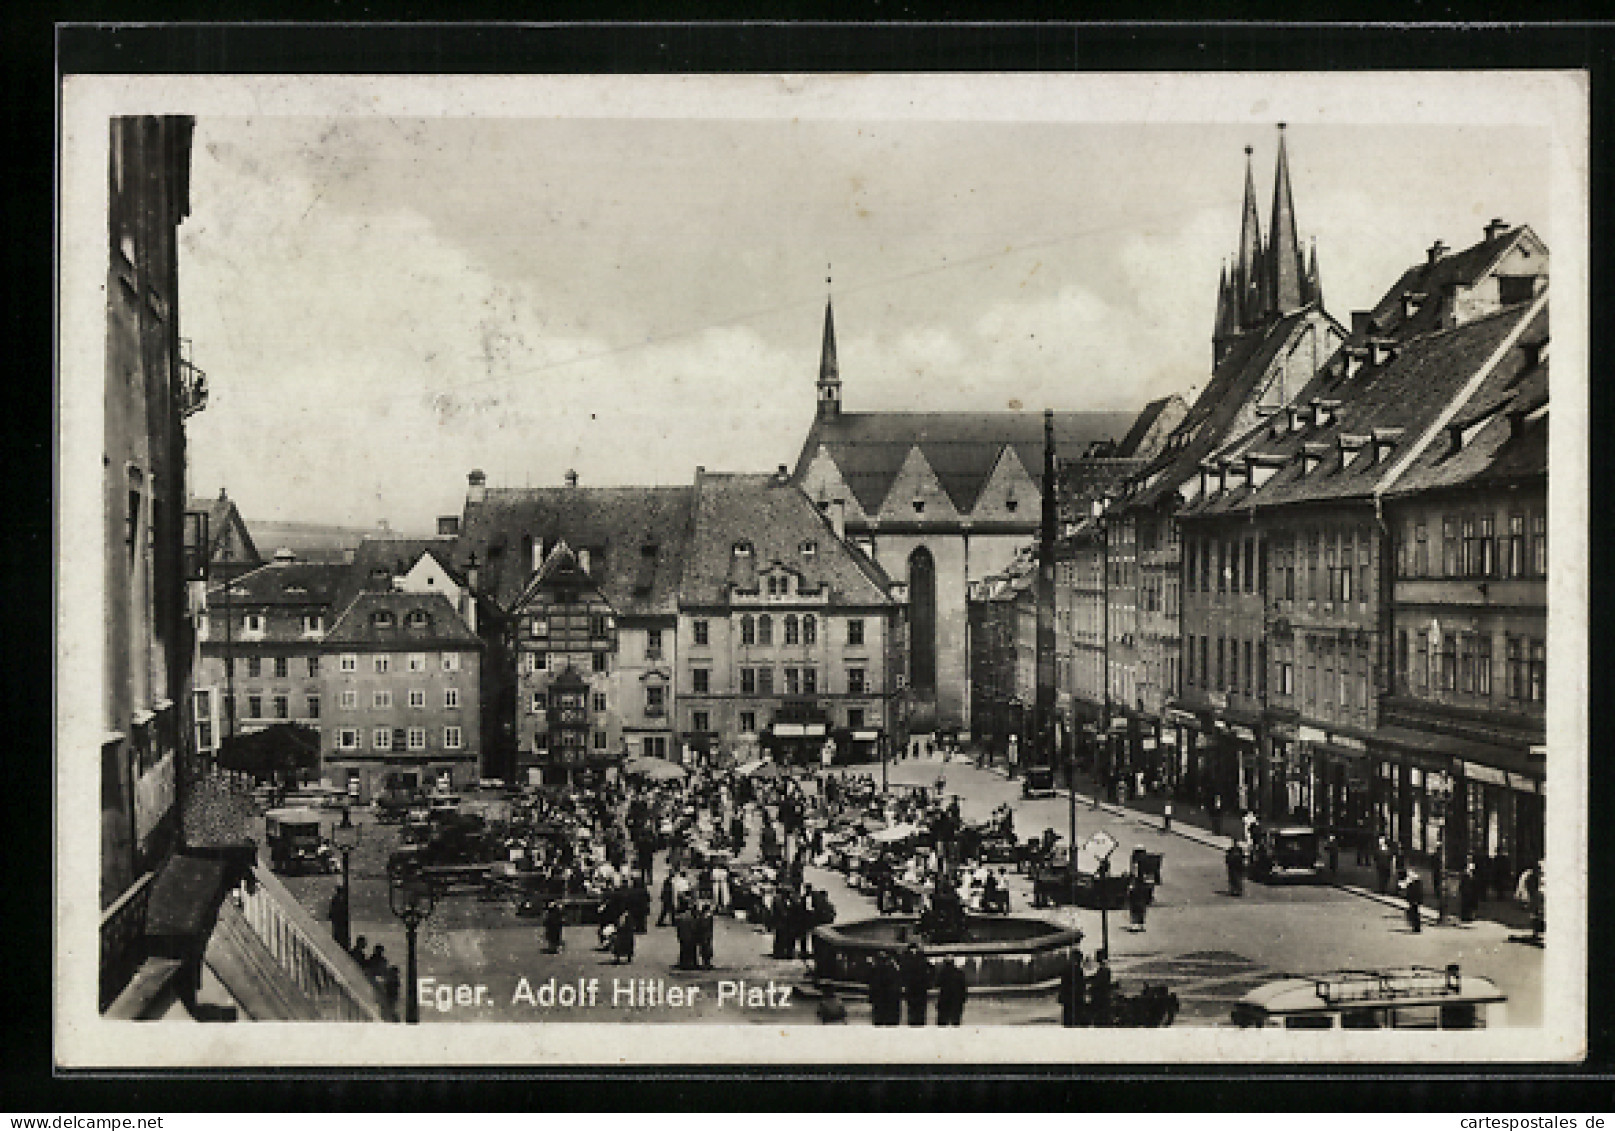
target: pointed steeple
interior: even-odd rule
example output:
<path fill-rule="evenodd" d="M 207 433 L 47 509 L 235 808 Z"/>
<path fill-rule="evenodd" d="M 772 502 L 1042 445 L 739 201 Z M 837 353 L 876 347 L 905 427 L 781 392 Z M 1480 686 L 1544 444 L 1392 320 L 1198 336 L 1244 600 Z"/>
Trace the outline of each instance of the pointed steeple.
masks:
<path fill-rule="evenodd" d="M 1271 284 L 1271 299 L 1273 311 L 1287 315 L 1305 305 L 1304 288 L 1306 275 L 1297 233 L 1285 142 L 1284 123 L 1278 125 L 1280 131 L 1271 224 L 1269 228 L 1271 261 L 1268 267 Z"/>
<path fill-rule="evenodd" d="M 1307 277 L 1307 291 L 1306 298 L 1307 302 L 1322 308 L 1323 302 L 1317 257 L 1316 242 L 1315 238 L 1311 241 Z"/>
<path fill-rule="evenodd" d="M 821 420 L 833 419 L 840 414 L 841 385 L 838 368 L 831 299 L 827 298 L 819 375 L 817 384 L 818 416 Z"/>
<path fill-rule="evenodd" d="M 1220 362 L 1231 339 L 1239 333 L 1239 295 L 1234 283 L 1230 278 L 1227 264 L 1225 260 L 1220 272 L 1213 338 L 1214 354 L 1214 365 Z"/>
<path fill-rule="evenodd" d="M 1262 253 L 1261 235 L 1251 163 L 1252 147 L 1246 146 L 1246 162 L 1245 190 L 1238 258 L 1234 273 L 1234 284 L 1238 291 L 1239 301 L 1238 316 L 1240 325 L 1248 327 L 1259 321 L 1265 312 L 1264 308 L 1261 265 Z"/>

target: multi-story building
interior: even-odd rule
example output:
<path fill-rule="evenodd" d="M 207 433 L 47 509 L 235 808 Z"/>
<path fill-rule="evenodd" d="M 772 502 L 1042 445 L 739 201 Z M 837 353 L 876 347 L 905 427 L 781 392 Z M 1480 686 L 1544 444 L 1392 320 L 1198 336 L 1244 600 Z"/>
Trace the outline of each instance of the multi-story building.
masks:
<path fill-rule="evenodd" d="M 1387 493 L 1384 514 L 1393 539 L 1390 680 L 1371 748 L 1387 766 L 1407 763 L 1405 798 L 1388 814 L 1393 831 L 1429 850 L 1444 836 L 1448 866 L 1459 867 L 1470 857 L 1493 889 L 1511 893 L 1517 873 L 1542 857 L 1544 845 L 1545 709 L 1547 674 L 1547 318 L 1544 310 L 1522 336 L 1514 354 L 1501 363 Z"/>
<path fill-rule="evenodd" d="M 986 748 L 993 763 L 1007 763 L 1012 742 L 1019 762 L 1025 765 L 1031 756 L 1036 735 L 1037 562 L 1029 549 L 999 574 L 971 585 L 973 738 Z"/>
<path fill-rule="evenodd" d="M 1287 151 L 1281 133 L 1276 164 L 1272 217 L 1267 240 L 1262 237 L 1248 150 L 1239 248 L 1232 271 L 1225 271 L 1219 284 L 1211 379 L 1151 463 L 1130 480 L 1120 501 L 1105 515 L 1111 551 L 1135 572 L 1136 595 L 1112 602 L 1126 613 L 1134 643 L 1119 652 L 1123 672 L 1113 675 L 1113 690 L 1123 693 L 1117 706 L 1127 712 L 1127 740 L 1117 766 L 1162 779 L 1209 799 L 1214 781 L 1238 780 L 1203 764 L 1202 749 L 1217 749 L 1227 735 L 1246 742 L 1248 723 L 1219 721 L 1199 679 L 1206 669 L 1198 650 L 1206 639 L 1205 663 L 1214 665 L 1216 629 L 1196 623 L 1202 607 L 1192 608 L 1178 511 L 1197 493 L 1205 461 L 1232 440 L 1279 414 L 1344 341 L 1345 330 L 1323 310 L 1316 253 L 1303 259 L 1293 205 Z M 1239 639 L 1241 665 L 1248 633 L 1233 637 L 1225 626 L 1223 640 Z M 1212 577 L 1196 571 L 1196 599 L 1210 591 L 1198 587 Z M 1234 787 L 1224 804 L 1236 804 L 1238 791 Z M 1195 653 L 1190 654 L 1191 624 Z"/>
<path fill-rule="evenodd" d="M 1214 781 L 1226 804 L 1245 804 L 1358 834 L 1388 833 L 1414 853 L 1432 853 L 1441 839 L 1432 792 L 1446 802 L 1448 783 L 1450 759 L 1381 717 L 1381 699 L 1397 660 L 1392 650 L 1392 549 L 1385 520 L 1387 498 L 1409 490 L 1403 509 L 1418 510 L 1424 491 L 1412 468 L 1441 465 L 1464 450 L 1464 439 L 1490 421 L 1529 363 L 1531 344 L 1546 333 L 1547 252 L 1529 230 L 1492 226 L 1483 243 L 1446 261 L 1438 244 L 1427 262 L 1404 275 L 1375 311 L 1356 316 L 1348 344 L 1284 411 L 1247 433 L 1208 460 L 1184 512 L 1185 570 L 1185 685 L 1212 708 L 1209 728 L 1225 767 Z M 1265 601 L 1268 650 L 1266 703 L 1261 726 L 1235 734 L 1230 712 L 1210 697 L 1228 694 L 1235 668 L 1217 663 L 1217 639 L 1238 640 L 1244 686 L 1243 640 L 1254 633 L 1253 596 Z M 1462 554 L 1463 516 L 1453 513 L 1439 532 L 1444 555 Z M 1408 589 L 1409 605 L 1463 604 L 1460 591 Z M 1412 561 L 1428 562 L 1429 529 L 1412 525 Z M 1480 647 L 1488 632 L 1476 632 L 1468 671 L 1478 681 Z M 1252 559 L 1267 594 L 1246 594 Z M 1482 546 L 1483 514 L 1473 512 L 1472 544 Z M 1464 653 L 1452 642 L 1455 673 Z"/>
<path fill-rule="evenodd" d="M 716 474 L 697 469 L 691 511 L 691 533 L 679 590 L 677 685 L 679 728 L 689 744 L 740 758 L 765 750 L 781 761 L 817 763 L 830 743 L 833 757 L 872 758 L 894 734 L 893 682 L 887 669 L 900 606 L 890 581 L 872 560 L 846 541 L 832 514 L 820 511 L 783 469 L 775 475 Z"/>
<path fill-rule="evenodd" d="M 104 609 L 101 774 L 100 906 L 109 917 L 102 931 L 101 1005 L 110 1005 L 143 959 L 138 927 L 117 912 L 139 897 L 181 842 L 182 762 L 191 746 L 188 710 L 194 655 L 193 603 L 188 581 L 200 578 L 205 546 L 187 544 L 187 508 L 184 418 L 202 406 L 203 385 L 183 354 L 179 334 L 177 228 L 189 211 L 189 167 L 193 120 L 187 117 L 114 118 L 110 128 L 110 146 L 104 412 Z"/>
<path fill-rule="evenodd" d="M 473 471 L 453 562 L 477 600 L 478 633 L 490 643 L 483 699 L 494 716 L 486 720 L 492 742 L 508 735 L 508 746 L 488 758 L 490 774 L 521 780 L 564 780 L 620 762 L 626 752 L 664 758 L 683 756 L 673 707 L 675 663 L 679 636 L 679 583 L 691 521 L 691 487 L 580 487 L 572 474 L 561 488 L 488 489 L 483 473 Z M 565 702 L 553 706 L 552 683 L 567 673 L 585 686 L 564 691 Z"/>
<path fill-rule="evenodd" d="M 321 678 L 324 724 L 321 745 L 322 775 L 363 802 L 386 788 L 463 788 L 480 778 L 480 677 L 481 643 L 445 594 L 396 591 L 365 591 L 350 601 L 326 635 Z"/>
<path fill-rule="evenodd" d="M 198 749 L 211 754 L 229 737 L 280 723 L 298 723 L 320 732 L 324 724 L 323 669 L 327 661 L 325 638 L 350 584 L 351 569 L 342 563 L 297 561 L 288 550 L 279 550 L 270 563 L 210 588 L 194 697 L 195 732 Z"/>
<path fill-rule="evenodd" d="M 826 514 L 835 511 L 849 538 L 909 593 L 906 667 L 912 730 L 920 732 L 969 730 L 968 585 L 1002 571 L 1038 532 L 1044 438 L 1041 418 L 1034 412 L 843 412 L 832 312 L 827 304 L 818 386 L 818 410 L 795 465 L 792 478 Z M 1133 413 L 1061 412 L 1054 415 L 1055 446 L 1063 458 L 1072 461 L 1100 441 L 1112 442 L 1137 422 Z"/>

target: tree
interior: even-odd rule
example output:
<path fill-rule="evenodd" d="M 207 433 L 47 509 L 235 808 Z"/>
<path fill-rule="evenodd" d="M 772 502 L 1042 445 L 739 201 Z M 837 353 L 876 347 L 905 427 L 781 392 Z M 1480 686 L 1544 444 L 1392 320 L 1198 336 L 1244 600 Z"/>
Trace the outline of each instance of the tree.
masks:
<path fill-rule="evenodd" d="M 250 774 L 258 781 L 272 780 L 279 783 L 297 779 L 303 772 L 317 769 L 319 764 L 319 736 L 317 731 L 303 724 L 288 722 L 274 724 L 257 731 L 239 734 L 226 738 L 221 744 L 218 757 L 219 765 L 226 769 Z"/>

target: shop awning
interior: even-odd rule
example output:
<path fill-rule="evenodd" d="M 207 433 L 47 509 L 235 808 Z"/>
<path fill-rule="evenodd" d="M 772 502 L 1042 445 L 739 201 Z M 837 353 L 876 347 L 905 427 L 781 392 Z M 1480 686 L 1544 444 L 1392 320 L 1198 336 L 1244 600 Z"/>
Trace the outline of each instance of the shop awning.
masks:
<path fill-rule="evenodd" d="M 1444 757 L 1533 777 L 1541 777 L 1541 765 L 1533 764 L 1528 747 L 1509 747 L 1477 741 L 1459 736 L 1393 725 L 1381 725 L 1374 734 L 1376 742 L 1417 753 Z"/>

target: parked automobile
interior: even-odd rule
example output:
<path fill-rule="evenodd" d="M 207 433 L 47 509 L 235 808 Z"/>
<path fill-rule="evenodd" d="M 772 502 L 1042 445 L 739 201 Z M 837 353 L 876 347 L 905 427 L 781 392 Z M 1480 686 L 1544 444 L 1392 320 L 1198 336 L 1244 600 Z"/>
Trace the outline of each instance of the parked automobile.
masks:
<path fill-rule="evenodd" d="M 321 832 L 321 814 L 312 808 L 275 808 L 266 813 L 266 842 L 270 855 L 270 865 L 273 870 L 289 874 L 301 874 L 311 872 L 337 872 L 341 866 L 338 857 Z"/>
<path fill-rule="evenodd" d="M 1054 769 L 1049 766 L 1031 766 L 1025 768 L 1022 780 L 1022 796 L 1027 799 L 1056 797 L 1057 793 L 1054 782 Z"/>
<path fill-rule="evenodd" d="M 1250 871 L 1252 878 L 1262 882 L 1311 882 L 1324 876 L 1320 833 L 1311 827 L 1290 826 L 1260 829 L 1254 834 Z"/>

